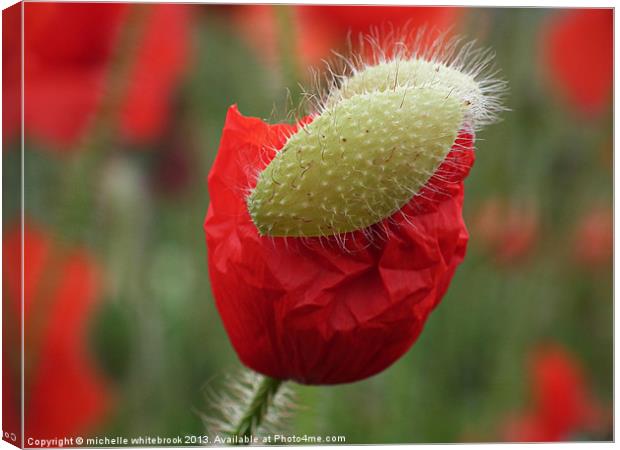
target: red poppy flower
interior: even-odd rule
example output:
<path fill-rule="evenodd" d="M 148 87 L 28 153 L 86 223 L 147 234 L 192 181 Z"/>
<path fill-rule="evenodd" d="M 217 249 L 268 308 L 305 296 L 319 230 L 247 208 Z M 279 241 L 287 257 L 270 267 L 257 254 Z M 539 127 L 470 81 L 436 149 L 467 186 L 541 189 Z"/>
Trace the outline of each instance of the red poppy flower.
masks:
<path fill-rule="evenodd" d="M 584 268 L 591 270 L 598 269 L 606 265 L 611 265 L 613 254 L 613 214 L 609 207 L 599 207 L 590 210 L 580 218 L 574 231 L 573 244 L 573 253 L 575 262 Z"/>
<path fill-rule="evenodd" d="M 296 34 L 297 50 L 303 62 L 309 65 L 319 65 L 323 59 L 332 57 L 331 49 L 343 49 L 349 32 L 354 38 L 361 33 L 369 33 L 373 28 L 391 25 L 397 28 L 407 25 L 414 29 L 424 27 L 444 32 L 454 27 L 462 14 L 460 8 L 428 7 L 356 6 L 296 6 L 292 11 Z M 278 52 L 278 37 L 276 13 L 273 6 L 253 5 L 235 9 L 235 20 L 241 32 L 262 56 L 273 62 L 277 60 Z"/>
<path fill-rule="evenodd" d="M 539 349 L 533 356 L 530 367 L 531 385 L 533 400 L 533 410 L 509 422 L 504 433 L 507 440 L 537 442 L 569 440 L 572 435 L 599 429 L 603 421 L 603 411 L 589 391 L 580 364 L 560 346 L 550 346 Z"/>
<path fill-rule="evenodd" d="M 246 207 L 245 195 L 255 183 L 255 174 L 266 166 L 273 157 L 272 147 L 281 148 L 287 139 L 285 133 L 294 131 L 296 126 L 267 124 L 256 118 L 243 117 L 234 105 L 228 112 L 218 154 L 209 176 L 209 189 L 211 201 L 204 225 L 208 249 L 209 269 L 216 304 L 232 344 L 243 363 L 256 371 L 275 378 L 309 384 L 330 384 L 350 382 L 365 378 L 382 371 L 406 352 L 418 336 L 429 314 L 442 298 L 457 267 L 464 257 L 468 236 L 462 216 L 463 182 L 474 160 L 472 136 L 462 132 L 446 161 L 440 167 L 444 177 L 433 177 L 429 182 L 440 189 L 425 189 L 399 212 L 373 227 L 387 232 L 387 238 L 370 242 L 361 231 L 346 234 L 346 250 L 332 238 L 310 239 L 260 237 Z"/>
<path fill-rule="evenodd" d="M 97 297 L 99 278 L 97 268 L 87 253 L 80 249 L 61 249 L 46 233 L 28 225 L 24 233 L 24 260 L 25 386 L 25 430 L 26 444 L 30 446 L 27 439 L 54 438 L 61 436 L 69 437 L 89 430 L 103 419 L 111 407 L 111 394 L 105 381 L 95 369 L 88 352 L 86 327 Z M 19 432 L 20 391 L 19 337 L 12 327 L 3 328 L 6 350 L 16 350 L 3 352 L 3 393 L 11 395 L 3 397 L 4 429 Z M 4 310 L 5 324 L 19 322 L 21 306 L 20 293 L 21 250 L 20 231 L 17 226 L 5 231 L 3 242 L 4 286 Z"/>
<path fill-rule="evenodd" d="M 165 126 L 171 93 L 186 66 L 188 46 L 187 25 L 190 16 L 185 5 L 152 5 L 53 3 L 27 3 L 25 7 L 24 63 L 25 77 L 25 119 L 26 135 L 62 151 L 70 149 L 85 133 L 105 101 L 110 95 L 119 97 L 119 104 L 112 105 L 112 120 L 122 137 L 135 143 L 143 143 L 158 136 Z M 138 28 L 137 43 L 131 43 L 129 48 L 120 48 L 128 27 Z M 111 73 L 119 68 L 117 62 L 131 55 L 126 74 Z M 132 23 L 131 18 L 144 14 L 144 23 Z M 19 58 L 12 58 L 11 65 L 18 66 Z M 111 82 L 114 77 L 122 79 L 118 85 Z M 16 79 L 11 89 L 16 89 L 20 81 Z"/>
<path fill-rule="evenodd" d="M 414 27 L 433 26 L 443 30 L 448 29 L 454 25 L 461 12 L 460 8 L 440 7 L 357 6 L 350 6 L 318 5 L 316 6 L 299 6 L 300 14 L 316 22 L 327 21 L 343 36 L 350 32 L 354 34 L 367 33 L 374 27 L 390 24 L 397 27 L 409 24 Z"/>
<path fill-rule="evenodd" d="M 146 142 L 160 135 L 165 128 L 169 115 L 171 95 L 186 70 L 188 63 L 189 39 L 189 12 L 187 6 L 175 4 L 162 4 L 150 6 L 150 14 L 144 26 L 139 46 L 128 76 L 127 86 L 120 113 L 120 130 L 123 137 L 133 142 Z"/>
<path fill-rule="evenodd" d="M 3 27 L 2 36 L 2 62 L 3 66 L 2 75 L 2 121 L 3 135 L 2 135 L 4 151 L 8 150 L 11 137 L 20 133 L 21 103 L 21 44 L 21 13 L 22 3 L 18 3 L 2 11 L 2 23 Z"/>
<path fill-rule="evenodd" d="M 576 9 L 554 13 L 541 35 L 542 59 L 543 65 L 546 69 L 552 86 L 572 105 L 584 114 L 593 116 L 606 111 L 610 103 L 613 80 L 613 13 L 611 9 Z"/>

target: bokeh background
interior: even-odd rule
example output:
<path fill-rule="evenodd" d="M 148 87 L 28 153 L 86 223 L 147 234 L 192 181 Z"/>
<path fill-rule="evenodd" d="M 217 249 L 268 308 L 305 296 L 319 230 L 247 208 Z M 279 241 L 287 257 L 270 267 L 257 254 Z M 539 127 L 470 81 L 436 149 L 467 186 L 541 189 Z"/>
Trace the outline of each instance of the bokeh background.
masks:
<path fill-rule="evenodd" d="M 477 161 L 466 183 L 465 217 L 472 234 L 467 255 L 441 305 L 433 312 L 417 344 L 391 368 L 366 381 L 334 387 L 294 386 L 300 407 L 288 425 L 290 434 L 345 435 L 348 443 L 458 442 L 522 440 L 612 440 L 612 93 L 613 10 L 516 9 L 222 5 L 174 5 L 25 3 L 25 93 L 24 130 L 25 218 L 26 434 L 41 437 L 87 435 L 116 436 L 205 434 L 200 414 L 210 409 L 203 390 L 241 367 L 222 327 L 210 293 L 202 224 L 209 201 L 205 180 L 216 154 L 227 108 L 236 102 L 243 114 L 279 121 L 300 98 L 299 84 L 310 85 L 310 65 L 322 70 L 322 59 L 346 48 L 346 38 L 385 24 L 419 26 L 460 34 L 496 51 L 498 68 L 511 87 L 503 122 L 484 129 L 477 143 Z M 3 248 L 4 428 L 17 418 L 19 285 L 19 197 L 19 186 L 20 6 L 3 11 L 3 118 Z"/>

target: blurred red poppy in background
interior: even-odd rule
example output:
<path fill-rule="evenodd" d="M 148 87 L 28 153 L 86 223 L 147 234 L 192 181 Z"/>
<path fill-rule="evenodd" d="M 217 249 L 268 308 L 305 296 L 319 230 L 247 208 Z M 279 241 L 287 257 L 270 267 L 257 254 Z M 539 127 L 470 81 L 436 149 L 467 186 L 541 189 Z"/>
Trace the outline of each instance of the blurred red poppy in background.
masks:
<path fill-rule="evenodd" d="M 153 168 L 150 174 L 152 185 L 154 191 L 165 196 L 176 196 L 182 193 L 191 183 L 196 174 L 196 164 L 191 142 L 186 137 L 178 136 L 174 136 L 165 140 L 165 144 L 161 151 L 157 152 Z"/>
<path fill-rule="evenodd" d="M 514 204 L 505 199 L 497 198 L 490 198 L 483 202 L 475 213 L 472 222 L 472 238 L 487 251 L 491 253 L 497 262 L 504 264 L 516 263 L 525 259 L 532 251 L 538 239 L 539 231 L 539 219 L 538 212 L 533 203 Z"/>
<path fill-rule="evenodd" d="M 21 14 L 22 2 L 2 10 L 2 62 L 3 66 L 2 75 L 2 139 L 4 151 L 8 151 L 11 137 L 20 133 L 21 107 L 21 19 Z"/>
<path fill-rule="evenodd" d="M 95 368 L 88 351 L 87 324 L 98 296 L 99 278 L 97 267 L 84 249 L 67 249 L 54 242 L 49 234 L 28 224 L 24 233 L 24 274 L 25 374 L 25 436 L 35 438 L 69 437 L 89 431 L 101 423 L 110 409 L 112 402 L 111 392 L 105 381 Z M 21 303 L 20 287 L 21 257 L 20 226 L 6 228 L 3 239 L 3 282 L 4 302 L 3 313 L 14 323 L 19 322 Z M 19 360 L 12 352 L 3 352 L 3 393 L 10 393 L 3 400 L 4 428 L 19 430 L 20 372 Z M 20 348 L 20 341 L 15 334 L 3 328 L 4 337 L 9 339 L 5 348 Z"/>
<path fill-rule="evenodd" d="M 592 270 L 600 269 L 602 266 L 611 265 L 613 254 L 613 214 L 609 206 L 598 206 L 587 211 L 580 217 L 573 233 L 573 256 L 576 263 L 585 269 Z"/>
<path fill-rule="evenodd" d="M 573 10 L 554 12 L 544 28 L 541 37 L 541 55 L 542 65 L 546 70 L 550 85 L 578 111 L 587 116 L 597 116 L 607 111 L 610 106 L 613 81 L 613 9 L 575 9 Z"/>
<path fill-rule="evenodd" d="M 538 349 L 531 358 L 529 368 L 531 392 L 533 402 L 529 411 L 507 422 L 504 431 L 504 438 L 508 441 L 531 442 L 544 442 L 570 440 L 583 433 L 604 431 L 606 424 L 605 412 L 590 391 L 580 363 L 563 348 L 557 345 L 547 345 Z"/>
<path fill-rule="evenodd" d="M 233 105 L 227 115 L 219 151 L 209 176 L 210 204 L 205 223 L 211 283 L 217 306 L 230 339 L 242 362 L 260 373 L 283 380 L 291 379 L 308 384 L 330 384 L 352 382 L 380 372 L 397 360 L 416 340 L 428 316 L 441 300 L 457 267 L 464 257 L 468 236 L 462 216 L 463 182 L 474 161 L 473 136 L 462 133 L 455 143 L 455 148 L 436 171 L 445 175 L 431 177 L 432 190 L 426 188 L 401 210 L 406 217 L 398 213 L 376 225 L 374 231 L 387 230 L 388 237 L 369 242 L 367 235 L 359 231 L 348 234 L 346 251 L 332 239 L 313 240 L 260 237 L 249 215 L 244 194 L 255 184 L 255 174 L 262 170 L 274 156 L 273 148 L 282 148 L 286 140 L 286 132 L 293 132 L 297 126 L 268 124 L 256 118 L 243 117 Z"/>
<path fill-rule="evenodd" d="M 106 116 L 123 139 L 140 144 L 158 136 L 165 128 L 172 93 L 187 65 L 188 55 L 188 26 L 189 14 L 185 5 L 152 5 L 61 3 L 27 3 L 25 7 L 24 65 L 25 77 L 25 121 L 26 135 L 60 151 L 70 150 L 89 128 L 98 113 Z M 15 122 L 16 117 L 6 130 L 16 132 L 19 122 Z M 9 64 L 18 65 L 20 60 L 13 57 Z"/>
<path fill-rule="evenodd" d="M 160 4 L 151 6 L 142 34 L 129 70 L 125 95 L 121 104 L 120 119 L 120 130 L 123 137 L 131 141 L 146 142 L 160 135 L 164 131 L 170 114 L 171 96 L 188 66 L 190 45 L 190 16 L 187 5 L 177 4 Z"/>
<path fill-rule="evenodd" d="M 289 7 L 292 15 L 294 32 L 293 36 L 300 59 L 303 64 L 316 66 L 321 64 L 322 59 L 333 57 L 331 50 L 341 50 L 345 47 L 348 33 L 356 40 L 359 33 L 368 33 L 374 28 L 389 27 L 400 28 L 406 25 L 412 29 L 424 27 L 429 30 L 447 31 L 456 27 L 462 14 L 461 9 L 445 7 L 403 7 L 381 6 L 320 6 L 299 6 Z M 276 7 L 267 5 L 252 5 L 241 8 L 235 8 L 235 20 L 241 32 L 260 55 L 272 63 L 277 61 L 279 52 L 278 41 L 289 37 L 279 36 Z"/>

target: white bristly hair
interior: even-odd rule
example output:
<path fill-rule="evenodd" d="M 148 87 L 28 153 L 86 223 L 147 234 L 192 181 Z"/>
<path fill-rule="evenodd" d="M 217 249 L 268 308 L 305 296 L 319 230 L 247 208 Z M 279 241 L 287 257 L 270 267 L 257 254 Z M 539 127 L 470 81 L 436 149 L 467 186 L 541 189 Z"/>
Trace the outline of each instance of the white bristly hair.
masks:
<path fill-rule="evenodd" d="M 349 39 L 349 51 L 347 57 L 336 53 L 332 61 L 325 61 L 325 71 L 313 71 L 313 89 L 303 92 L 302 105 L 289 113 L 299 118 L 301 107 L 313 118 L 310 124 L 301 124 L 296 132 L 285 136 L 285 144 L 280 151 L 273 149 L 275 156 L 264 171 L 248 168 L 257 186 L 243 188 L 249 211 L 261 234 L 273 238 L 289 237 L 300 240 L 306 245 L 336 245 L 345 250 L 361 233 L 368 242 L 389 238 L 389 226 L 399 218 L 414 227 L 415 221 L 402 210 L 404 205 L 424 195 L 422 189 L 442 195 L 441 188 L 432 183 L 432 178 L 449 182 L 450 169 L 458 169 L 460 148 L 456 140 L 458 132 L 477 133 L 485 126 L 497 121 L 501 112 L 507 110 L 503 103 L 508 83 L 499 77 L 492 50 L 477 48 L 475 42 L 441 33 L 387 26 L 360 37 L 354 46 Z M 376 105 L 382 102 L 388 109 L 377 109 Z"/>

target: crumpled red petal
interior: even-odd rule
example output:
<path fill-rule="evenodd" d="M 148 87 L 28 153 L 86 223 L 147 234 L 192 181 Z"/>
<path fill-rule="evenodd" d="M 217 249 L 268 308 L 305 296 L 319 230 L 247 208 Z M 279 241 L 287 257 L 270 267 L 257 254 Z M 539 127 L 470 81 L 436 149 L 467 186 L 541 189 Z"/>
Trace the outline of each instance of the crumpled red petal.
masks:
<path fill-rule="evenodd" d="M 286 125 L 269 125 L 258 119 L 241 116 L 236 106 L 232 106 L 227 115 L 219 151 L 208 180 L 211 201 L 204 224 L 208 249 L 209 273 L 217 307 L 233 346 L 245 365 L 265 375 L 284 380 L 289 379 L 306 384 L 331 384 L 351 382 L 371 376 L 385 369 L 406 352 L 417 338 L 429 314 L 442 298 L 457 267 L 464 257 L 468 235 L 462 216 L 463 182 L 474 162 L 473 135 L 462 133 L 448 156 L 424 190 L 399 212 L 368 230 L 382 236 L 369 239 L 366 233 L 359 231 L 334 238 L 309 239 L 260 237 L 251 220 L 245 204 L 245 196 L 254 185 L 256 176 L 268 163 L 296 126 Z"/>

